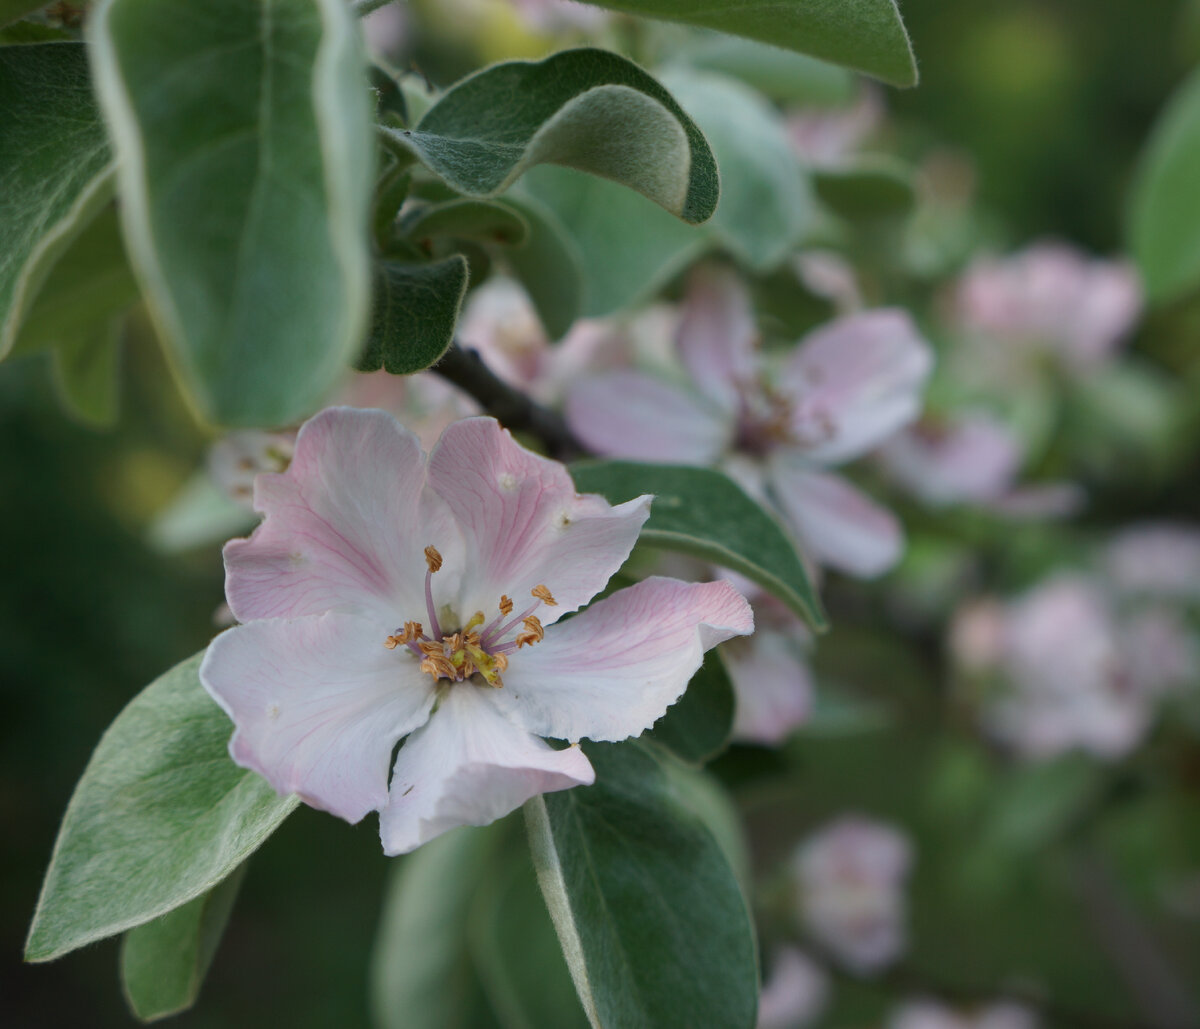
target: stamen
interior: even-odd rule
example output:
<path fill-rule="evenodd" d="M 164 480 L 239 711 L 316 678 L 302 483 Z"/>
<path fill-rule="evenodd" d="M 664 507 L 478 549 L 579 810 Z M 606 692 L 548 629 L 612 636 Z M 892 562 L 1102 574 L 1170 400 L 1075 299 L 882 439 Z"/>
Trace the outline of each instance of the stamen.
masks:
<path fill-rule="evenodd" d="M 431 574 L 439 571 L 443 563 L 442 557 L 436 548 L 431 545 L 425 547 L 424 553 L 427 563 L 428 569 Z"/>
<path fill-rule="evenodd" d="M 394 635 L 390 635 L 384 640 L 384 645 L 388 650 L 393 650 L 405 641 L 398 636 Z"/>
<path fill-rule="evenodd" d="M 424 552 L 427 563 L 427 572 L 425 586 L 425 596 L 432 637 L 439 640 L 442 634 L 434 605 L 432 594 L 432 575 L 442 567 L 442 557 L 435 547 L 431 545 L 425 547 Z"/>
<path fill-rule="evenodd" d="M 540 584 L 531 590 L 531 595 L 540 600 L 549 606 L 557 606 L 557 602 L 546 585 Z"/>
<path fill-rule="evenodd" d="M 538 618 L 532 615 L 522 619 L 527 631 L 519 634 L 515 640 L 518 649 L 525 645 L 532 645 L 544 639 L 544 629 Z"/>
<path fill-rule="evenodd" d="M 512 600 L 506 595 L 502 595 L 499 602 L 499 608 L 501 615 L 506 616 L 511 614 L 514 606 Z"/>

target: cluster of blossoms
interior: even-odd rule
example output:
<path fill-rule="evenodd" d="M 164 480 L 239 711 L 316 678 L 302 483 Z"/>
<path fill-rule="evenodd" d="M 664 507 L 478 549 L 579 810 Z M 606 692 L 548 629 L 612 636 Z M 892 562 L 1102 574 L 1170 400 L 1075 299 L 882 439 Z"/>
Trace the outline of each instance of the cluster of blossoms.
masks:
<path fill-rule="evenodd" d="M 649 578 L 564 621 L 600 591 L 631 551 L 649 511 L 650 496 L 613 507 L 597 496 L 578 495 L 564 467 L 524 450 L 490 418 L 469 418 L 449 425 L 427 458 L 416 436 L 384 412 L 333 407 L 301 427 L 287 472 L 260 474 L 255 481 L 255 507 L 265 518 L 250 538 L 231 541 L 225 549 L 227 600 L 239 624 L 212 641 L 201 669 L 201 681 L 236 724 L 230 748 L 235 761 L 262 774 L 276 789 L 353 822 L 378 809 L 384 850 L 400 854 L 457 825 L 490 823 L 537 794 L 592 782 L 595 774 L 578 745 L 557 749 L 543 739 L 617 741 L 644 732 L 679 698 L 708 648 L 754 628 L 749 605 L 731 585 Z M 387 765 L 402 738 L 389 783 Z"/>
<path fill-rule="evenodd" d="M 1200 676 L 1200 641 L 1191 622 L 1188 604 L 1197 600 L 1195 581 L 1188 573 L 1200 567 L 1200 532 L 1177 526 L 1135 526 L 1114 539 L 1094 573 L 1059 572 L 1011 602 L 982 598 L 962 607 L 951 628 L 950 644 L 953 657 L 978 694 L 983 729 L 1025 757 L 1046 758 L 1077 747 L 1109 760 L 1123 756 L 1142 741 L 1161 703 Z"/>

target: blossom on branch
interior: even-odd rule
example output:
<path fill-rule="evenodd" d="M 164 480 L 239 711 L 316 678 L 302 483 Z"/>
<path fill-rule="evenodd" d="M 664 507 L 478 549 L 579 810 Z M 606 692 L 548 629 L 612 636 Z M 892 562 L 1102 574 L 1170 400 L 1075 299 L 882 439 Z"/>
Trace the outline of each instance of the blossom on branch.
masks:
<path fill-rule="evenodd" d="M 249 538 L 231 541 L 225 549 L 227 599 L 240 624 L 213 640 L 200 671 L 204 686 L 235 722 L 230 751 L 236 763 L 259 772 L 277 789 L 353 822 L 378 809 L 384 852 L 400 854 L 458 825 L 491 823 L 535 795 L 593 782 L 594 770 L 578 746 L 556 749 L 543 739 L 617 741 L 643 732 L 677 700 L 710 647 L 753 629 L 750 607 L 731 585 L 651 578 L 611 595 L 577 616 L 563 621 L 597 594 L 628 555 L 649 512 L 649 495 L 614 507 L 598 496 L 577 494 L 564 467 L 521 448 L 492 418 L 469 418 L 449 425 L 427 458 L 416 436 L 384 412 L 332 407 L 302 426 L 288 471 L 255 479 L 255 506 L 265 519 Z M 396 743 L 406 737 L 396 759 L 389 787 L 388 769 Z"/>

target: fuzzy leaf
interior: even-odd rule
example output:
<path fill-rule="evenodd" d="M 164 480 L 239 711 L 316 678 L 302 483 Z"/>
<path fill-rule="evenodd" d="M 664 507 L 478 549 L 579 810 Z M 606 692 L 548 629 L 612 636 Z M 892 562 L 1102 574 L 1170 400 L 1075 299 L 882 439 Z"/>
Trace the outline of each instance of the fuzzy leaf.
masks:
<path fill-rule="evenodd" d="M 882 160 L 870 161 L 864 160 L 847 168 L 815 170 L 813 174 L 813 185 L 818 198 L 836 215 L 850 221 L 868 222 L 905 217 L 912 213 L 916 203 L 914 184 L 906 168 L 897 162 Z"/>
<path fill-rule="evenodd" d="M 195 655 L 164 674 L 130 702 L 103 736 L 71 798 L 44 883 L 26 946 L 26 959 L 41 962 L 154 919 L 206 893 L 225 878 L 261 844 L 299 803 L 296 797 L 280 798 L 261 776 L 236 766 L 227 754 L 232 724 L 202 687 L 197 676 L 203 654 Z"/>
<path fill-rule="evenodd" d="M 529 228 L 528 238 L 505 254 L 508 263 L 526 290 L 549 338 L 558 339 L 565 335 L 573 323 L 583 312 L 584 277 L 582 256 L 576 243 L 552 211 L 532 198 L 506 196 L 503 202 L 520 213 Z"/>
<path fill-rule="evenodd" d="M 715 836 L 674 785 L 654 749 L 635 743 L 583 745 L 598 774 L 595 785 L 536 797 L 525 806 L 534 864 L 578 994 L 593 1027 L 705 1026 L 709 1029 L 753 1029 L 758 990 L 754 931 L 737 880 Z"/>
<path fill-rule="evenodd" d="M 683 41 L 675 50 L 685 64 L 691 67 L 720 73 L 740 80 L 771 99 L 782 102 L 833 106 L 852 103 L 855 93 L 855 76 L 845 68 L 777 47 L 743 38 L 713 33 Z"/>
<path fill-rule="evenodd" d="M 137 1018 L 147 1022 L 166 1017 L 190 1008 L 196 999 L 230 917 L 246 868 L 245 864 L 208 892 L 164 915 L 126 932 L 121 951 L 121 976 L 126 999 Z"/>
<path fill-rule="evenodd" d="M 31 303 L 57 260 L 111 195 L 113 160 L 104 128 L 92 94 L 85 48 L 79 43 L 54 42 L 0 48 L 0 108 L 4 113 L 4 143 L 0 154 L 0 358 L 10 353 Z"/>
<path fill-rule="evenodd" d="M 400 230 L 420 246 L 441 236 L 456 239 L 468 239 L 507 246 L 518 246 L 527 239 L 529 228 L 524 218 L 510 207 L 494 202 L 475 200 L 456 200 L 420 208 L 404 218 Z"/>
<path fill-rule="evenodd" d="M 1161 302 L 1176 299 L 1200 285 L 1200 167 L 1200 71 L 1196 71 L 1176 92 L 1158 119 L 1143 154 L 1132 192 L 1130 239 L 1132 252 L 1151 300 Z"/>
<path fill-rule="evenodd" d="M 287 424 L 313 411 L 324 399 L 361 342 L 369 310 L 370 279 L 367 226 L 374 162 L 370 99 L 356 21 L 342 0 L 222 0 L 181 6 L 169 0 L 101 0 L 90 20 L 97 88 L 120 159 L 120 188 L 126 241 L 158 331 L 191 398 L 205 418 L 232 425 Z"/>
<path fill-rule="evenodd" d="M 818 596 L 791 542 L 778 522 L 724 473 L 711 469 L 618 461 L 591 461 L 574 464 L 570 470 L 578 490 L 601 494 L 614 505 L 648 493 L 656 496 L 638 542 L 648 545 L 689 554 L 742 574 L 782 600 L 816 629 L 825 627 L 825 619 Z"/>
<path fill-rule="evenodd" d="M 373 317 L 366 350 L 358 364 L 359 371 L 373 371 L 382 367 L 392 374 L 408 374 L 425 369 L 439 360 L 451 343 L 468 280 L 467 262 L 461 255 L 426 264 L 382 263 L 377 272 Z"/>
<path fill-rule="evenodd" d="M 633 188 L 688 223 L 703 222 L 718 205 L 718 177 L 712 154 L 699 129 L 657 81 L 628 60 L 608 51 L 585 48 L 560 52 L 538 62 L 512 61 L 489 67 L 455 85 L 427 111 L 413 131 L 383 129 L 458 192 L 485 198 L 502 192 L 531 166 L 551 162 L 580 169 Z"/>
<path fill-rule="evenodd" d="M 718 652 L 715 648 L 706 654 L 701 669 L 693 676 L 684 694 L 650 730 L 651 737 L 688 763 L 700 765 L 712 759 L 727 746 L 732 732 L 735 708 L 735 700 L 732 682 Z"/>
<path fill-rule="evenodd" d="M 836 3 L 810 0 L 713 0 L 697 6 L 692 0 L 584 0 L 595 5 L 644 16 L 706 27 L 791 49 L 853 68 L 899 87 L 915 86 L 918 76 L 912 49 L 895 0 L 840 0 Z"/>

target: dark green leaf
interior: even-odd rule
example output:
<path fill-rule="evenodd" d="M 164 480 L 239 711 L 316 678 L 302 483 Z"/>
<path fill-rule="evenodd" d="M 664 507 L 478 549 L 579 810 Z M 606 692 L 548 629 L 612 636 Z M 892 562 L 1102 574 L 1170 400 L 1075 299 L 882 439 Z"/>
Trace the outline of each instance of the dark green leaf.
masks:
<path fill-rule="evenodd" d="M 850 221 L 875 221 L 892 218 L 903 218 L 912 213 L 916 202 L 914 185 L 906 169 L 896 162 L 878 161 L 864 161 L 846 168 L 817 170 L 813 172 L 813 183 L 818 198 L 835 214 Z"/>
<path fill-rule="evenodd" d="M 129 252 L 158 330 L 188 391 L 202 414 L 222 423 L 252 425 L 285 424 L 307 415 L 325 398 L 360 344 L 369 311 L 368 210 L 375 164 L 370 102 L 356 21 L 342 0 L 222 0 L 181 6 L 171 0 L 103 0 L 91 16 L 97 89 L 119 154 L 122 211 Z"/>
<path fill-rule="evenodd" d="M 502 202 L 518 211 L 528 225 L 529 233 L 524 242 L 505 253 L 506 260 L 526 290 L 549 338 L 559 340 L 583 312 L 584 271 L 583 260 L 575 241 L 550 210 L 532 198 L 507 196 Z"/>
<path fill-rule="evenodd" d="M 55 381 L 64 405 L 85 423 L 100 428 L 112 426 L 117 418 L 119 407 L 119 370 L 123 324 L 118 321 L 95 324 L 89 334 L 60 345 L 54 352 Z"/>
<path fill-rule="evenodd" d="M 495 202 L 476 200 L 457 200 L 419 208 L 402 220 L 401 231 L 421 246 L 437 237 L 469 239 L 508 246 L 518 246 L 527 239 L 529 228 L 524 218 L 512 208 Z"/>
<path fill-rule="evenodd" d="M 504 829 L 497 825 L 482 828 L 464 827 L 438 837 L 408 855 L 396 860 L 375 943 L 370 972 L 370 995 L 375 1025 L 380 1029 L 483 1029 L 467 947 L 466 931 L 469 906 L 481 883 L 493 873 L 493 858 Z"/>
<path fill-rule="evenodd" d="M 583 745 L 598 774 L 596 784 L 534 798 L 525 807 L 537 874 L 579 996 L 594 1028 L 651 1029 L 669 1025 L 753 1029 L 758 991 L 754 932 L 739 886 L 719 843 L 672 783 L 654 750 L 637 743 Z"/>
<path fill-rule="evenodd" d="M 795 549 L 779 523 L 724 473 L 710 469 L 616 461 L 591 461 L 574 464 L 570 470 L 579 491 L 601 493 L 614 505 L 648 493 L 656 496 L 639 542 L 695 556 L 742 574 L 776 596 L 817 629 L 825 627 L 825 619 L 820 602 Z"/>
<path fill-rule="evenodd" d="M 1142 275 L 1151 301 L 1165 301 L 1177 298 L 1200 285 L 1200 179 L 1200 71 L 1196 72 L 1178 89 L 1159 118 L 1145 148 L 1132 193 L 1130 236 L 1132 253 Z"/>
<path fill-rule="evenodd" d="M 1055 836 L 1068 830 L 1071 822 L 1097 795 L 1103 784 L 1103 770 L 1094 759 L 1079 753 L 1071 753 L 1050 761 L 1034 763 L 1012 769 L 1000 788 L 982 831 L 981 845 L 1008 852 L 1031 852 L 1043 846 Z"/>
<path fill-rule="evenodd" d="M 727 746 L 732 730 L 735 707 L 735 701 L 732 683 L 717 650 L 713 649 L 706 654 L 701 668 L 692 678 L 685 693 L 656 724 L 650 732 L 651 737 L 688 763 L 703 764 L 718 754 Z"/>
<path fill-rule="evenodd" d="M 197 679 L 202 655 L 195 655 L 164 674 L 130 702 L 102 738 L 74 792 L 59 833 L 26 946 L 27 960 L 47 961 L 86 944 L 142 924 L 199 897 L 222 881 L 266 839 L 299 802 L 295 797 L 280 798 L 261 776 L 236 766 L 226 752 L 233 726 Z"/>
<path fill-rule="evenodd" d="M 135 1015 L 143 1021 L 153 1021 L 185 1010 L 194 1004 L 231 914 L 246 868 L 245 863 L 213 889 L 176 909 L 131 930 L 124 937 L 121 952 L 121 975 L 126 998 Z"/>
<path fill-rule="evenodd" d="M 687 222 L 701 222 L 711 216 L 718 200 L 718 176 L 713 156 L 699 129 L 657 81 L 626 59 L 608 51 L 586 48 L 560 52 L 538 62 L 514 61 L 492 66 L 458 83 L 437 101 L 411 132 L 392 132 L 393 138 L 458 191 L 474 196 L 492 196 L 505 190 L 527 169 L 542 162 L 564 165 L 617 181 L 639 192 Z"/>
<path fill-rule="evenodd" d="M 806 0 L 714 0 L 698 5 L 690 0 L 585 0 L 596 5 L 643 16 L 698 25 L 792 49 L 847 66 L 899 86 L 915 86 L 918 76 L 911 46 L 894 0 L 841 0 L 835 3 Z"/>
<path fill-rule="evenodd" d="M 383 367 L 391 374 L 410 374 L 435 364 L 450 345 L 468 280 L 467 262 L 462 256 L 455 256 L 442 261 L 426 264 L 382 263 L 377 271 L 373 317 L 367 347 L 358 365 L 360 371 L 371 371 Z"/>
<path fill-rule="evenodd" d="M 0 27 L 6 26 L 23 18 L 47 5 L 46 0 L 0 0 Z"/>
<path fill-rule="evenodd" d="M 27 311 L 57 259 L 111 195 L 113 159 L 91 89 L 86 52 L 83 44 L 62 42 L 0 47 L 0 108 L 3 112 L 4 143 L 0 150 L 0 229 L 3 233 L 0 249 L 0 358 L 12 349 Z"/>

